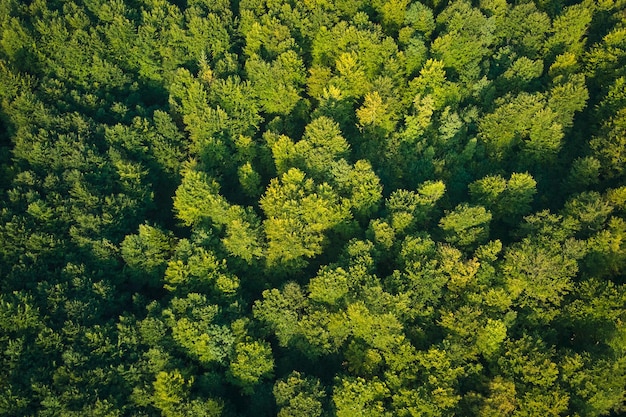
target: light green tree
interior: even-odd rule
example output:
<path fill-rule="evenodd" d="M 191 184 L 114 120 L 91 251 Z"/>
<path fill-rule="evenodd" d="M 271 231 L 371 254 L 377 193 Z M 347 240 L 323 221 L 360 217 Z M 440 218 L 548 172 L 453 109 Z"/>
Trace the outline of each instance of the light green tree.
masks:
<path fill-rule="evenodd" d="M 316 378 L 308 377 L 297 371 L 292 371 L 289 375 L 279 380 L 274 384 L 273 393 L 279 408 L 278 417 L 318 417 L 322 415 L 323 411 L 322 403 L 326 395 L 320 383 Z"/>
<path fill-rule="evenodd" d="M 444 25 L 445 29 L 432 43 L 432 51 L 435 58 L 440 60 L 462 80 L 467 82 L 477 80 L 481 73 L 480 62 L 489 54 L 494 38 L 493 33 L 495 29 L 494 20 L 483 15 L 479 9 L 473 8 L 470 2 L 464 1 L 456 1 L 449 4 L 437 17 L 437 24 Z"/>
<path fill-rule="evenodd" d="M 261 199 L 260 204 L 267 218 L 262 222 L 268 242 L 267 259 L 269 265 L 282 264 L 287 264 L 293 261 L 299 264 L 306 258 L 311 258 L 321 253 L 323 249 L 326 232 L 351 218 L 347 201 L 339 197 L 328 184 L 317 185 L 300 170 L 292 168 L 278 179 L 273 179 L 270 183 L 266 192 Z"/>
<path fill-rule="evenodd" d="M 624 150 L 626 146 L 625 134 L 626 130 L 626 107 L 621 109 L 613 116 L 604 122 L 599 134 L 590 141 L 591 146 L 594 151 L 594 156 L 600 160 L 601 164 L 601 172 L 611 177 L 619 178 L 624 176 L 624 161 L 626 161 L 626 154 Z"/>
<path fill-rule="evenodd" d="M 386 408 L 384 404 L 389 397 L 389 392 L 384 383 L 376 379 L 370 381 L 360 378 L 341 378 L 335 388 L 333 392 L 332 398 L 336 408 L 337 417 L 347 417 L 357 415 L 365 417 L 380 417 L 393 415 Z"/>
<path fill-rule="evenodd" d="M 593 10 L 590 6 L 592 2 L 588 2 L 565 7 L 553 22 L 553 29 L 554 34 L 547 40 L 546 47 L 552 54 L 557 55 L 564 52 L 570 52 L 579 56 L 583 51 L 585 43 L 585 36 L 591 23 L 593 15 Z"/>
<path fill-rule="evenodd" d="M 245 68 L 253 89 L 256 94 L 263 109 L 266 113 L 281 115 L 288 115 L 300 100 L 302 87 L 305 83 L 306 77 L 302 60 L 293 49 L 279 54 L 274 61 L 268 62 L 256 55 L 251 56 L 246 62 Z"/>
<path fill-rule="evenodd" d="M 439 225 L 444 234 L 444 239 L 449 242 L 465 249 L 470 248 L 487 240 L 489 233 L 489 224 L 492 218 L 491 213 L 481 206 L 470 206 L 466 204 L 461 204 L 453 210 L 449 212 L 440 220 Z"/>
<path fill-rule="evenodd" d="M 573 288 L 572 279 L 578 270 L 578 264 L 575 258 L 584 255 L 579 245 L 572 241 L 568 241 L 561 245 L 555 242 L 543 242 L 527 239 L 512 247 L 505 253 L 504 261 L 501 267 L 503 272 L 507 288 L 515 300 L 516 305 L 532 309 L 528 320 L 552 321 L 558 314 L 558 307 L 564 298 Z"/>
<path fill-rule="evenodd" d="M 189 387 L 193 381 L 188 379 L 187 382 L 178 369 L 170 372 L 161 371 L 157 375 L 153 384 L 154 390 L 153 401 L 155 406 L 162 411 L 163 415 L 168 416 L 172 416 L 176 415 L 175 409 L 185 400 L 188 395 Z"/>
<path fill-rule="evenodd" d="M 243 342 L 236 345 L 234 351 L 234 355 L 230 363 L 227 376 L 231 382 L 241 387 L 244 393 L 250 394 L 254 392 L 254 386 L 258 384 L 263 378 L 269 378 L 273 375 L 274 365 L 274 361 L 271 349 L 268 344 L 256 341 L 250 342 Z"/>
<path fill-rule="evenodd" d="M 485 177 L 470 184 L 468 188 L 473 202 L 482 205 L 488 209 L 493 215 L 494 220 L 502 220 L 508 223 L 514 223 L 519 221 L 521 215 L 527 214 L 530 210 L 533 199 L 536 192 L 536 182 L 530 174 L 526 173 L 513 173 L 508 181 L 499 175 Z"/>
<path fill-rule="evenodd" d="M 121 253 L 124 260 L 133 272 L 133 275 L 140 279 L 144 279 L 149 285 L 154 286 L 159 285 L 166 267 L 168 261 L 172 253 L 174 241 L 172 234 L 164 232 L 158 228 L 144 224 L 139 226 L 138 234 L 128 235 L 121 244 Z"/>

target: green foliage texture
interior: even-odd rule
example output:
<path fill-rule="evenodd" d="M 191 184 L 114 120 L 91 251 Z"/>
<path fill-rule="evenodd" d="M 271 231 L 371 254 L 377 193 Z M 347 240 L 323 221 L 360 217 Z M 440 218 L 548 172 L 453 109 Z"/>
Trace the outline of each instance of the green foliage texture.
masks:
<path fill-rule="evenodd" d="M 49 0 L 0 0 L 0 416 L 172 416 L 590 417 L 626 415 L 626 0 Z"/>

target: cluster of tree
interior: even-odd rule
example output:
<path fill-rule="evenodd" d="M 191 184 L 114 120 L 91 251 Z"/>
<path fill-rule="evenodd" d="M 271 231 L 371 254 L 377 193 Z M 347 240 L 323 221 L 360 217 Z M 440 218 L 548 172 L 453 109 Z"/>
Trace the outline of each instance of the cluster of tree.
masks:
<path fill-rule="evenodd" d="M 616 416 L 626 412 L 626 4 L 625 0 L 335 0 L 136 0 L 0 1 L 0 416 L 323 416 Z"/>

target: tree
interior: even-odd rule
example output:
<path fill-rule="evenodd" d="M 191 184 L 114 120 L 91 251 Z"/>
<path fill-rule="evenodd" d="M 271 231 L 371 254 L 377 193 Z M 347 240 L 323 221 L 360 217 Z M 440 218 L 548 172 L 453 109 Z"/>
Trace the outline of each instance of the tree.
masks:
<path fill-rule="evenodd" d="M 593 10 L 588 6 L 589 4 L 582 3 L 569 6 L 564 9 L 555 19 L 553 23 L 553 35 L 547 40 L 546 47 L 554 56 L 564 52 L 570 52 L 576 55 L 580 55 L 584 49 L 585 35 L 592 20 L 592 16 Z"/>
<path fill-rule="evenodd" d="M 309 292 L 309 298 L 314 302 L 327 304 L 330 309 L 334 306 L 341 306 L 345 300 L 350 289 L 349 284 L 349 278 L 348 273 L 340 267 L 334 270 L 326 269 L 321 270 L 316 277 L 312 278 L 309 282 L 308 288 Z"/>
<path fill-rule="evenodd" d="M 273 289 L 263 291 L 262 300 L 257 300 L 254 305 L 253 311 L 254 317 L 261 321 L 271 329 L 276 336 L 281 347 L 286 347 L 292 345 L 296 340 L 299 335 L 300 331 L 298 323 L 304 310 L 308 305 L 308 301 L 302 290 L 298 284 L 291 282 L 284 285 L 283 290 Z"/>
<path fill-rule="evenodd" d="M 482 417 L 511 416 L 517 408 L 516 388 L 514 383 L 499 376 L 498 376 L 489 382 L 489 396 L 485 398 L 478 415 Z"/>
<path fill-rule="evenodd" d="M 599 160 L 591 156 L 580 158 L 578 158 L 572 162 L 572 166 L 568 175 L 567 181 L 566 183 L 569 188 L 576 191 L 580 191 L 598 183 L 600 174 L 601 164 Z"/>
<path fill-rule="evenodd" d="M 216 295 L 226 297 L 234 295 L 239 287 L 239 278 L 227 272 L 226 262 L 217 258 L 212 252 L 190 242 L 186 240 L 179 241 L 176 257 L 168 262 L 164 277 L 164 288 L 170 291 L 175 291 L 182 294 L 190 292 L 199 292 L 204 293 L 211 292 Z"/>
<path fill-rule="evenodd" d="M 570 343 L 578 349 L 583 349 L 586 353 L 570 353 L 564 358 L 561 373 L 565 388 L 571 397 L 570 404 L 580 408 L 591 415 L 599 415 L 617 409 L 623 401 L 623 391 L 617 387 L 626 376 L 622 343 L 624 332 L 620 319 L 623 313 L 624 292 L 620 286 L 616 286 L 609 281 L 590 279 L 575 288 L 579 298 L 568 306 L 563 312 L 568 318 L 561 321 L 567 327 L 561 331 L 570 337 Z M 591 346 L 600 346 L 612 352 L 606 356 L 599 357 L 586 354 Z"/>
<path fill-rule="evenodd" d="M 133 272 L 133 275 L 149 284 L 152 287 L 160 286 L 160 282 L 163 276 L 168 261 L 172 253 L 173 245 L 173 237 L 170 233 L 166 233 L 158 228 L 142 224 L 139 228 L 138 234 L 134 235 L 127 235 L 121 245 L 121 253 L 124 260 Z"/>
<path fill-rule="evenodd" d="M 407 26 L 416 31 L 421 33 L 425 38 L 429 38 L 435 27 L 435 23 L 433 11 L 426 5 L 422 3 L 411 3 L 408 8 L 405 15 L 405 22 Z"/>
<path fill-rule="evenodd" d="M 590 142 L 591 146 L 594 151 L 594 156 L 600 160 L 601 164 L 601 170 L 606 176 L 621 178 L 624 174 L 623 162 L 625 158 L 624 153 L 625 145 L 624 140 L 626 129 L 626 107 L 617 112 L 614 116 L 604 122 L 599 135 Z"/>
<path fill-rule="evenodd" d="M 242 388 L 244 393 L 250 394 L 254 392 L 254 386 L 258 384 L 262 378 L 268 378 L 272 376 L 274 367 L 274 362 L 271 349 L 266 343 L 256 341 L 239 343 L 235 347 L 234 356 L 229 366 L 228 375 L 229 380 Z"/>
<path fill-rule="evenodd" d="M 545 47 L 545 43 L 548 37 L 551 27 L 550 17 L 544 12 L 538 9 L 535 2 L 526 2 L 517 4 L 505 11 L 505 17 L 501 22 L 501 24 L 496 26 L 496 36 L 501 39 L 500 43 L 504 45 L 511 45 L 514 54 L 518 56 L 526 56 L 531 59 L 540 57 Z"/>
<path fill-rule="evenodd" d="M 516 304 L 530 309 L 528 320 L 543 322 L 551 322 L 558 314 L 558 309 L 565 295 L 571 291 L 573 285 L 572 280 L 578 270 L 577 257 L 582 256 L 579 245 L 572 241 L 567 241 L 561 245 L 555 242 L 543 242 L 526 238 L 522 242 L 506 251 L 502 268 L 508 291 L 512 294 Z"/>
<path fill-rule="evenodd" d="M 470 206 L 466 204 L 461 204 L 447 214 L 440 220 L 439 225 L 444 234 L 445 240 L 462 248 L 467 249 L 486 241 L 489 235 L 489 223 L 492 218 L 491 213 L 481 206 Z"/>
<path fill-rule="evenodd" d="M 183 400 L 189 385 L 190 381 L 186 381 L 178 369 L 171 372 L 159 372 L 153 384 L 154 390 L 154 405 L 163 412 L 164 415 L 175 415 L 174 410 Z"/>
<path fill-rule="evenodd" d="M 556 122 L 565 128 L 569 128 L 573 125 L 574 113 L 584 109 L 586 102 L 589 97 L 588 91 L 585 84 L 585 77 L 579 74 L 569 76 L 568 81 L 556 85 L 550 90 L 548 99 L 547 106 L 557 114 Z"/>
<path fill-rule="evenodd" d="M 302 139 L 293 145 L 291 160 L 289 165 L 302 169 L 314 179 L 318 181 L 332 181 L 332 170 L 338 161 L 348 158 L 350 149 L 348 142 L 343 138 L 338 124 L 328 117 L 322 116 L 312 121 L 306 126 Z"/>
<path fill-rule="evenodd" d="M 480 137 L 484 142 L 488 154 L 497 161 L 501 161 L 514 158 L 515 151 L 521 150 L 521 156 L 518 160 L 516 166 L 523 168 L 534 167 L 553 162 L 561 148 L 564 135 L 563 126 L 560 122 L 568 122 L 573 115 L 557 114 L 550 106 L 550 100 L 546 101 L 542 94 L 536 94 L 521 93 L 514 97 L 507 97 L 507 101 L 500 99 L 495 102 L 500 106 L 492 113 L 484 116 L 480 122 Z"/>
<path fill-rule="evenodd" d="M 373 417 L 388 416 L 392 414 L 385 409 L 384 402 L 389 396 L 389 392 L 386 386 L 381 382 L 376 379 L 370 381 L 360 378 L 341 378 L 334 389 L 332 398 L 336 408 L 337 417 L 348 417 L 356 414 L 362 416 Z"/>
<path fill-rule="evenodd" d="M 388 416 L 597 416 L 623 413 L 626 376 L 625 344 L 626 196 L 623 165 L 626 98 L 626 23 L 623 0 L 475 0 L 313 0 L 299 1 L 253 0 L 30 1 L 0 0 L 0 387 L 0 415 L 57 416 L 377 415 Z"/>
<path fill-rule="evenodd" d="M 388 281 L 389 291 L 394 294 L 400 294 L 404 297 L 408 297 L 411 303 L 418 307 L 406 313 L 410 318 L 428 316 L 433 313 L 434 308 L 439 306 L 444 290 L 449 278 L 438 270 L 437 249 L 435 243 L 429 236 L 415 237 L 408 236 L 403 243 L 398 258 L 398 262 L 403 268 L 394 272 Z"/>
<path fill-rule="evenodd" d="M 263 238 L 261 232 L 260 220 L 253 210 L 230 204 L 219 192 L 220 187 L 218 183 L 204 172 L 197 170 L 194 164 L 190 163 L 184 171 L 181 185 L 177 188 L 174 200 L 174 209 L 177 213 L 178 218 L 188 225 L 196 227 L 205 225 L 208 220 L 221 230 L 225 228 L 225 235 L 222 239 L 222 242 L 229 253 L 250 262 L 254 259 L 261 258 L 264 254 Z"/>
<path fill-rule="evenodd" d="M 226 365 L 232 353 L 236 340 L 231 330 L 223 324 L 219 324 L 220 317 L 218 317 L 219 307 L 210 303 L 207 297 L 198 293 L 190 293 L 185 296 L 173 298 L 169 307 L 163 310 L 162 315 L 164 320 L 171 329 L 172 338 L 175 344 L 181 347 L 187 355 L 207 368 L 213 365 Z"/>
<path fill-rule="evenodd" d="M 454 361 L 450 352 L 433 346 L 427 350 L 418 352 L 414 367 L 428 373 L 428 380 L 419 380 L 420 386 L 416 389 L 411 386 L 401 387 L 393 397 L 395 409 L 401 411 L 403 415 L 415 415 L 438 416 L 454 410 L 461 398 L 457 387 L 458 381 L 466 372 L 464 368 Z"/>
<path fill-rule="evenodd" d="M 322 415 L 323 411 L 323 401 L 326 395 L 320 382 L 315 378 L 311 377 L 307 377 L 296 371 L 292 371 L 291 373 L 274 384 L 273 393 L 277 404 L 280 409 L 278 413 L 278 417 L 318 417 Z"/>
<path fill-rule="evenodd" d="M 605 276 L 617 278 L 626 265 L 626 223 L 620 218 L 612 217 L 608 222 L 608 227 L 604 228 L 587 240 L 589 253 L 585 260 L 587 265 L 595 276 Z"/>
<path fill-rule="evenodd" d="M 224 246 L 229 253 L 244 260 L 249 263 L 261 258 L 265 255 L 265 247 L 261 224 L 259 219 L 255 212 L 251 209 L 243 209 L 239 206 L 232 206 L 229 210 L 229 216 L 230 220 L 226 227 L 226 235 L 221 239 Z"/>
<path fill-rule="evenodd" d="M 354 51 L 344 52 L 338 55 L 334 64 L 338 74 L 330 80 L 329 84 L 342 92 L 342 95 L 352 98 L 359 98 L 365 95 L 371 88 L 371 83 L 367 76 L 362 59 L 359 59 L 358 53 Z"/>
<path fill-rule="evenodd" d="M 268 62 L 255 55 L 249 58 L 246 62 L 245 68 L 247 75 L 263 109 L 266 113 L 281 115 L 287 115 L 292 111 L 300 99 L 301 86 L 305 83 L 305 74 L 302 60 L 292 49 L 280 54 L 274 61 Z"/>
<path fill-rule="evenodd" d="M 609 215 L 613 210 L 612 205 L 597 192 L 584 192 L 573 196 L 566 202 L 562 212 L 566 217 L 574 219 L 579 228 L 579 235 L 586 236 L 598 231 L 603 227 Z"/>
<path fill-rule="evenodd" d="M 416 109 L 421 110 L 420 103 L 423 107 L 424 101 L 428 97 L 432 97 L 432 104 L 433 110 L 438 110 L 442 109 L 447 105 L 453 106 L 458 104 L 460 98 L 459 87 L 456 83 L 449 81 L 444 68 L 446 64 L 440 60 L 428 59 L 420 71 L 418 76 L 410 81 L 408 93 L 410 94 L 407 98 L 414 102 Z M 420 98 L 419 102 L 416 97 Z"/>
<path fill-rule="evenodd" d="M 388 198 L 385 206 L 389 213 L 390 223 L 393 228 L 398 232 L 405 233 L 409 232 L 417 226 L 428 222 L 434 210 L 436 202 L 443 197 L 446 188 L 442 181 L 432 182 L 428 181 L 420 185 L 416 192 L 404 190 L 396 190 Z"/>
<path fill-rule="evenodd" d="M 198 1 L 189 4 L 184 14 L 186 23 L 185 44 L 184 46 L 196 60 L 200 59 L 204 56 L 216 61 L 231 48 L 232 41 L 229 32 L 233 25 L 233 18 L 231 10 L 225 2 L 221 1 L 211 3 L 204 1 Z"/>
<path fill-rule="evenodd" d="M 192 155 L 201 157 L 203 162 L 209 166 L 219 166 L 228 162 L 229 152 L 228 145 L 224 137 L 229 125 L 229 115 L 219 106 L 212 107 L 209 103 L 209 93 L 202 83 L 187 70 L 180 68 L 177 72 L 171 87 L 170 98 L 170 103 L 175 111 L 181 115 L 191 142 L 190 148 Z"/>
<path fill-rule="evenodd" d="M 488 176 L 475 181 L 468 186 L 470 194 L 474 202 L 482 204 L 494 212 L 494 216 L 498 216 L 497 204 L 507 187 L 507 182 L 501 175 L 497 175 L 493 176 Z"/>
<path fill-rule="evenodd" d="M 224 111 L 228 116 L 228 128 L 231 138 L 235 140 L 241 135 L 252 135 L 257 132 L 259 125 L 263 119 L 260 114 L 261 110 L 257 97 L 257 93 L 249 81 L 243 81 L 238 77 L 231 76 L 225 79 L 211 77 L 208 83 L 208 100 L 213 105 Z"/>
<path fill-rule="evenodd" d="M 355 111 L 361 127 L 366 128 L 379 129 L 386 133 L 393 131 L 395 126 L 394 120 L 395 116 L 389 112 L 388 106 L 383 101 L 380 95 L 377 91 L 365 94 L 363 106 Z"/>
<path fill-rule="evenodd" d="M 499 175 L 485 177 L 470 184 L 468 188 L 471 196 L 474 203 L 484 205 L 493 215 L 493 220 L 502 220 L 508 223 L 517 223 L 522 215 L 527 214 L 530 210 L 534 196 L 537 192 L 536 187 L 537 183 L 531 175 L 527 173 L 513 173 L 508 181 Z"/>
<path fill-rule="evenodd" d="M 268 242 L 267 260 L 269 265 L 294 263 L 301 264 L 304 258 L 311 258 L 321 253 L 325 238 L 324 233 L 350 219 L 349 207 L 345 201 L 341 200 L 328 184 L 317 185 L 300 170 L 293 168 L 281 176 L 280 180 L 273 179 L 264 195 L 261 199 L 260 204 L 267 218 L 263 223 Z"/>
<path fill-rule="evenodd" d="M 367 160 L 359 160 L 351 167 L 346 164 L 337 164 L 332 173 L 334 177 L 332 181 L 336 186 L 340 194 L 348 199 L 353 214 L 356 219 L 362 219 L 372 215 L 378 211 L 382 197 L 382 185 L 380 180 Z"/>
<path fill-rule="evenodd" d="M 228 205 L 224 198 L 219 195 L 219 184 L 205 173 L 197 170 L 191 167 L 183 172 L 183 177 L 181 185 L 177 188 L 174 200 L 174 209 L 176 210 L 178 218 L 183 221 L 186 225 L 193 225 L 201 223 L 204 219 L 208 218 L 219 224 L 223 224 L 227 223 Z"/>
<path fill-rule="evenodd" d="M 526 90 L 533 81 L 542 76 L 543 72 L 543 63 L 540 59 L 534 61 L 524 56 L 522 56 L 514 61 L 511 65 L 502 75 L 504 79 L 503 83 L 507 89 L 519 89 Z"/>
<path fill-rule="evenodd" d="M 432 48 L 435 58 L 441 60 L 445 66 L 454 72 L 455 76 L 465 82 L 475 81 L 481 76 L 480 62 L 490 52 L 489 48 L 493 42 L 494 20 L 486 17 L 477 9 L 473 8 L 469 2 L 463 1 L 454 1 L 437 16 L 437 23 L 446 29 L 433 41 Z"/>

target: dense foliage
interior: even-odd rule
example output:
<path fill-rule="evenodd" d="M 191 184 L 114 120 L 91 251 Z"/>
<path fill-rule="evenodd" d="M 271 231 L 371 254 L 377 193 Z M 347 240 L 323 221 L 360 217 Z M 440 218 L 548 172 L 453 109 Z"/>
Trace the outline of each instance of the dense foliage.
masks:
<path fill-rule="evenodd" d="M 332 0 L 112 0 L 0 1 L 0 415 L 13 416 L 496 416 L 619 416 L 626 411 L 626 3 L 622 0 Z"/>

